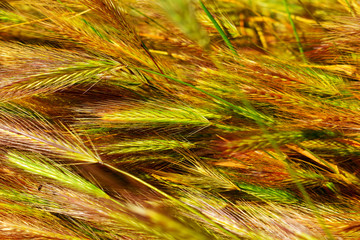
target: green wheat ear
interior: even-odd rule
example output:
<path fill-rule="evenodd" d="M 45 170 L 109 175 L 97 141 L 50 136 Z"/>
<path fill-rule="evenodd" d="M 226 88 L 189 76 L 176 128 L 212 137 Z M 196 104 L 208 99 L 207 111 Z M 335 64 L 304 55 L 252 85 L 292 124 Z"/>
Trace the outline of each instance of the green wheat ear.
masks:
<path fill-rule="evenodd" d="M 15 153 L 8 153 L 7 159 L 10 163 L 30 173 L 38 175 L 55 180 L 61 184 L 63 184 L 68 187 L 76 189 L 80 191 L 88 193 L 98 197 L 108 198 L 107 194 L 106 194 L 98 188 L 92 184 L 68 170 L 60 166 L 56 166 L 57 164 L 53 162 L 49 161 L 49 159 L 41 158 L 36 157 L 38 156 L 27 156 L 23 154 Z"/>
<path fill-rule="evenodd" d="M 137 240 L 226 239 L 275 240 L 360 239 L 360 180 L 359 176 L 360 136 L 360 73 L 360 3 L 354 0 L 301 1 L 289 0 L 259 1 L 237 0 L 156 0 L 152 1 L 116 0 L 1 0 L 0 5 L 0 239 L 74 239 L 79 240 L 126 239 Z"/>

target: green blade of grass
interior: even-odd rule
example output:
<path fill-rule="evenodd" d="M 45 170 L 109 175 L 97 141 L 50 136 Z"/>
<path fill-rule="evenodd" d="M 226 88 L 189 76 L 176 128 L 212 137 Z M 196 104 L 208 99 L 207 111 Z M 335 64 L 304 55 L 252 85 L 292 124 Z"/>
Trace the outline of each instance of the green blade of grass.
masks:
<path fill-rule="evenodd" d="M 291 13 L 289 9 L 288 2 L 287 0 L 283 0 L 284 5 L 286 9 L 286 11 L 288 15 L 289 21 L 293 29 L 294 35 L 296 39 L 299 51 L 301 55 L 301 57 L 305 62 L 305 57 L 303 49 L 298 33 L 294 22 L 291 16 Z"/>
<path fill-rule="evenodd" d="M 225 42 L 226 44 L 233 53 L 238 56 L 238 54 L 234 47 L 233 46 L 223 30 L 212 15 L 201 0 L 199 1 L 202 8 L 217 30 Z"/>

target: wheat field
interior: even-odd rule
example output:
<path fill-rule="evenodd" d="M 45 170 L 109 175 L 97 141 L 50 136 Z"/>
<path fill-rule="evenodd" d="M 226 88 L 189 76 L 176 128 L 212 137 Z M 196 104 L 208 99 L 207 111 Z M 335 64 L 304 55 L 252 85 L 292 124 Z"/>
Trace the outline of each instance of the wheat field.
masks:
<path fill-rule="evenodd" d="M 64 239 L 85 240 L 140 239 L 199 240 L 218 239 L 283 240 L 360 239 L 360 49 L 360 2 L 355 0 L 56 0 L 0 0 L 0 239 Z"/>

